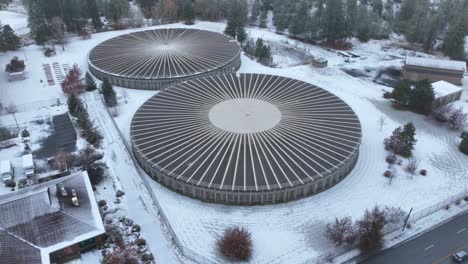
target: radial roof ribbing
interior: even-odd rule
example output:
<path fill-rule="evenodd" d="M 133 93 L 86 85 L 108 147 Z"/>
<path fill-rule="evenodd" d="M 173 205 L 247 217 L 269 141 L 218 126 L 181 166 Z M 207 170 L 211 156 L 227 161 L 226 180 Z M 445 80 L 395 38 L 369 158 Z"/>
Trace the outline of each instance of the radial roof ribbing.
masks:
<path fill-rule="evenodd" d="M 336 96 L 316 86 L 296 80 L 277 76 L 253 74 L 215 76 L 196 79 L 176 85 L 154 96 L 142 105 L 133 118 L 131 128 L 132 142 L 141 158 L 153 164 L 153 167 L 181 181 L 216 189 L 250 191 L 269 190 L 295 186 L 324 177 L 344 164 L 358 149 L 361 137 L 361 132 L 359 120 L 351 108 Z"/>
<path fill-rule="evenodd" d="M 204 30 L 174 28 L 176 29 L 162 29 L 143 31 L 122 35 L 105 41 L 94 48 L 90 53 L 89 61 L 92 66 L 105 73 L 122 77 L 142 79 L 164 79 L 177 78 L 215 70 L 233 61 L 240 54 L 240 48 L 236 41 L 224 35 Z"/>

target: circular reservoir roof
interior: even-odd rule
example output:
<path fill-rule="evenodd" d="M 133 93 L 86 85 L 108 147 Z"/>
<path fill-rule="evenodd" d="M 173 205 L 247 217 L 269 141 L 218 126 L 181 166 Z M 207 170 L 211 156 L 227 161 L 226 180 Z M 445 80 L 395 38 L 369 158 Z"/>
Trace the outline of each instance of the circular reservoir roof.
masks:
<path fill-rule="evenodd" d="M 89 55 L 89 61 L 90 67 L 110 76 L 133 79 L 176 79 L 211 71 L 219 69 L 237 59 L 240 54 L 240 47 L 234 39 L 218 33 L 203 30 L 180 28 L 171 28 L 142 31 L 123 35 L 105 41 L 93 48 Z"/>
<path fill-rule="evenodd" d="M 357 153 L 361 138 L 361 129 L 359 120 L 351 108 L 338 97 L 319 87 L 297 80 L 277 76 L 257 74 L 231 74 L 214 76 L 196 79 L 181 83 L 167 89 L 152 97 L 141 106 L 134 116 L 131 125 L 131 138 L 135 152 L 139 159 L 166 175 L 183 183 L 221 190 L 244 191 L 257 191 L 272 190 L 292 187 L 320 179 L 340 168 Z"/>

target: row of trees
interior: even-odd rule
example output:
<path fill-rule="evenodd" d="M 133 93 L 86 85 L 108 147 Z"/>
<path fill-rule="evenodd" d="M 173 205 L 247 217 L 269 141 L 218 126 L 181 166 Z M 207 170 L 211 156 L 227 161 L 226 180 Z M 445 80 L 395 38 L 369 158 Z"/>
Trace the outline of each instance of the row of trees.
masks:
<path fill-rule="evenodd" d="M 395 207 L 389 207 L 381 208 L 377 206 L 370 210 L 366 210 L 362 218 L 354 222 L 351 217 L 335 218 L 335 221 L 327 224 L 326 227 L 325 236 L 337 245 L 342 246 L 349 246 L 351 247 L 357 244 L 362 254 L 369 254 L 380 250 L 384 244 L 384 233 L 385 227 L 390 229 L 403 224 L 405 212 L 399 208 Z"/>
<path fill-rule="evenodd" d="M 41 45 L 49 40 L 54 39 L 60 42 L 66 32 L 78 32 L 86 30 L 86 26 L 91 26 L 96 30 L 100 30 L 103 25 L 100 15 L 104 16 L 111 20 L 117 21 L 122 18 L 128 16 L 129 12 L 129 4 L 127 0 L 69 0 L 65 1 L 59 0 L 24 0 L 28 16 L 28 20 L 31 33 L 37 44 Z"/>
<path fill-rule="evenodd" d="M 82 101 L 76 94 L 72 93 L 68 98 L 67 102 L 68 108 L 70 114 L 77 119 L 78 127 L 82 129 L 82 135 L 86 140 L 89 143 L 95 146 L 99 146 L 101 141 L 102 137 L 98 130 L 94 126 L 89 118 L 89 115 Z"/>

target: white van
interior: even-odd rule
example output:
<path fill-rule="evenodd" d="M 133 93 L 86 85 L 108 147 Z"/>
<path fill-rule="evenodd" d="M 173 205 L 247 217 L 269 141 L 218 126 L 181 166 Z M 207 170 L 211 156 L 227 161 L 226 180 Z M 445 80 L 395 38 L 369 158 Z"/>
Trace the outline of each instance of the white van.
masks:
<path fill-rule="evenodd" d="M 0 178 L 2 181 L 11 180 L 14 176 L 14 169 L 12 165 L 10 160 L 2 160 L 0 164 Z"/>
<path fill-rule="evenodd" d="M 22 159 L 23 167 L 24 171 L 27 177 L 29 177 L 33 176 L 35 172 L 35 168 L 32 154 L 28 154 L 23 156 L 22 155 Z"/>

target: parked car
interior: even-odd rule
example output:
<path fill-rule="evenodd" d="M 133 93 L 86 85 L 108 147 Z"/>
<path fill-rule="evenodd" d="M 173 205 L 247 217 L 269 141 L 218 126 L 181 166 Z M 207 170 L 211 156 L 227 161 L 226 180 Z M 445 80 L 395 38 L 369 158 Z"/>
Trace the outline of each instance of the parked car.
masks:
<path fill-rule="evenodd" d="M 72 201 L 73 205 L 78 207 L 79 205 L 79 201 L 75 190 L 73 189 L 71 190 L 72 196 Z"/>
<path fill-rule="evenodd" d="M 61 183 L 59 184 L 61 195 L 64 197 L 68 196 L 68 194 L 63 184 Z"/>
<path fill-rule="evenodd" d="M 465 262 L 463 261 L 468 260 L 468 253 L 466 251 L 462 250 L 452 255 L 452 259 L 457 262 L 460 263 Z"/>

